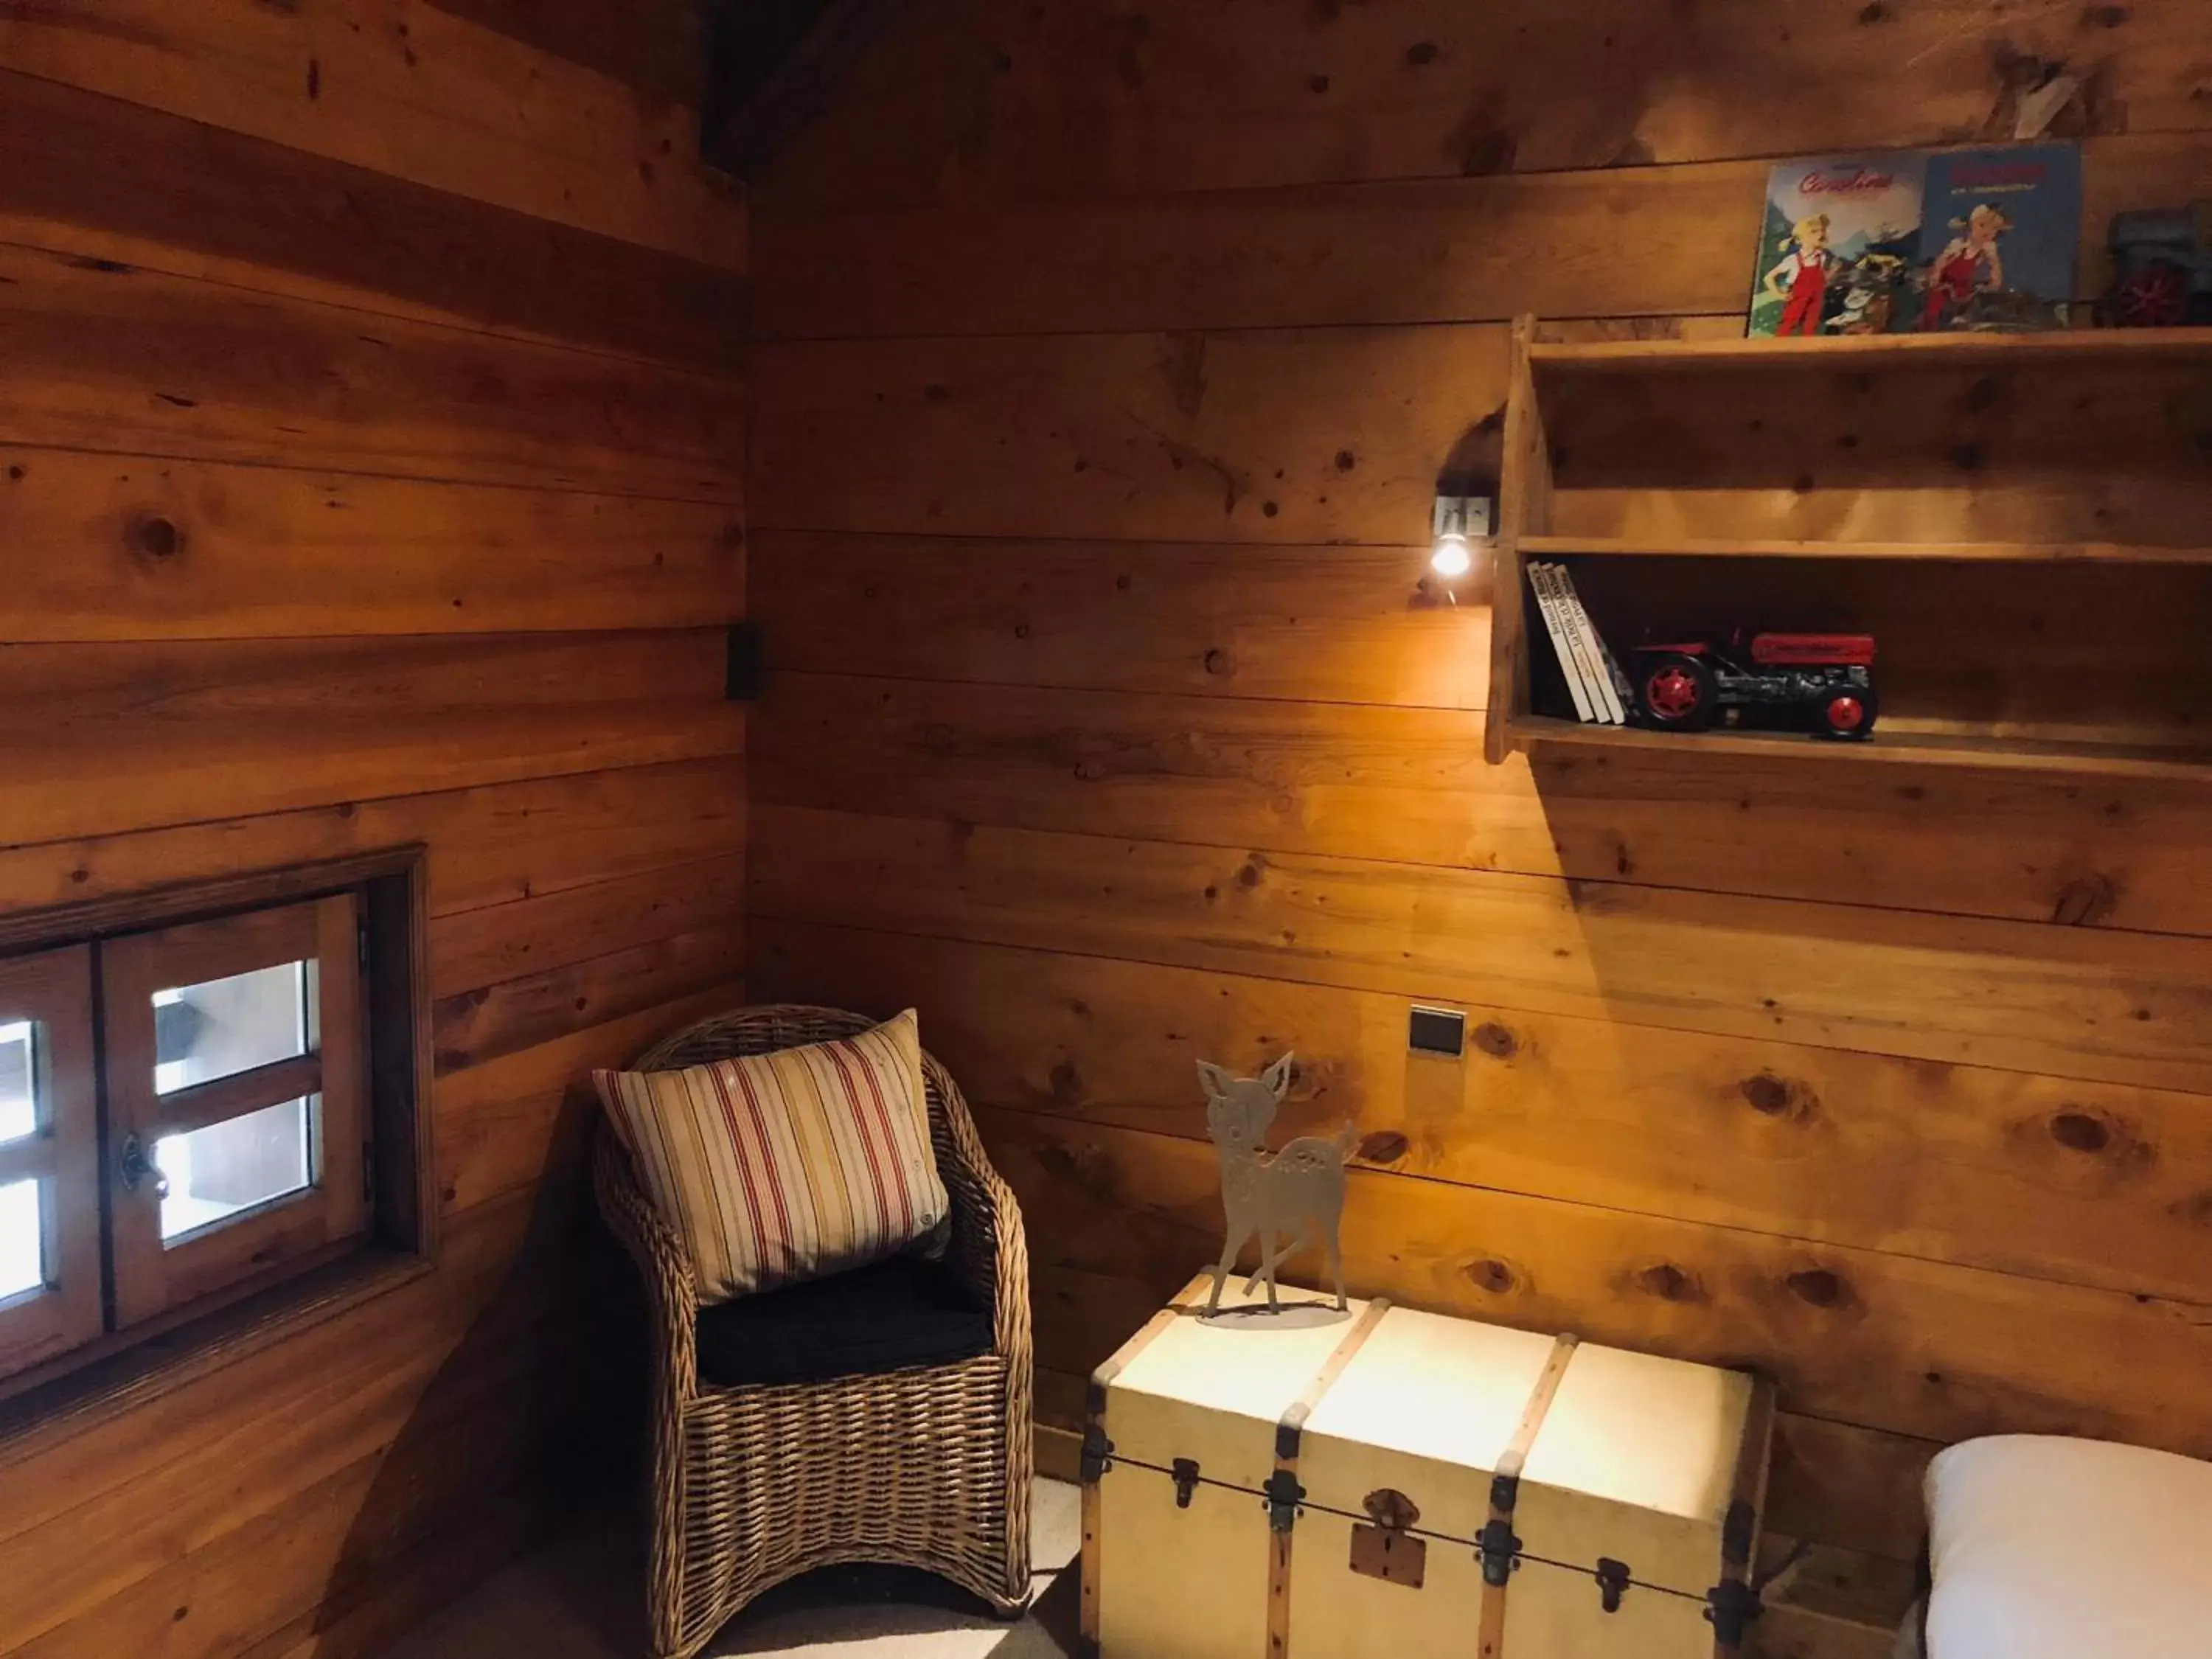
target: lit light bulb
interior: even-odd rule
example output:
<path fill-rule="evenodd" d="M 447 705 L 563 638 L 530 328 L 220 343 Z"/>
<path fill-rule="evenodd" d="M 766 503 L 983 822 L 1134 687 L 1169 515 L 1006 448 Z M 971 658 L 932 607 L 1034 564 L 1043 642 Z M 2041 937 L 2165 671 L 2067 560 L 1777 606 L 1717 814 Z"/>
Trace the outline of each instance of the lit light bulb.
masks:
<path fill-rule="evenodd" d="M 1468 538 L 1463 533 L 1446 532 L 1437 538 L 1432 552 L 1431 568 L 1437 574 L 1447 579 L 1455 579 L 1466 574 L 1471 568 L 1472 558 Z"/>

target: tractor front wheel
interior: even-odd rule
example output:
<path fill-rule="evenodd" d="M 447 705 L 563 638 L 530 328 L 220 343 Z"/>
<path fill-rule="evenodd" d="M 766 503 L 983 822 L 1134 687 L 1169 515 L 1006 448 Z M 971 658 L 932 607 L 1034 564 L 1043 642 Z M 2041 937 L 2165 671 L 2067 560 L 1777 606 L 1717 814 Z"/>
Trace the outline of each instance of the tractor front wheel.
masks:
<path fill-rule="evenodd" d="M 1838 739 L 1862 740 L 1872 734 L 1878 712 L 1878 700 L 1871 687 L 1836 688 L 1824 694 L 1814 710 L 1815 728 L 1820 734 Z"/>
<path fill-rule="evenodd" d="M 1717 702 L 1717 687 L 1711 666 L 1696 657 L 1677 653 L 1655 657 L 1645 665 L 1638 686 L 1638 702 L 1646 720 L 1656 728 L 1674 731 L 1700 731 L 1711 725 Z"/>

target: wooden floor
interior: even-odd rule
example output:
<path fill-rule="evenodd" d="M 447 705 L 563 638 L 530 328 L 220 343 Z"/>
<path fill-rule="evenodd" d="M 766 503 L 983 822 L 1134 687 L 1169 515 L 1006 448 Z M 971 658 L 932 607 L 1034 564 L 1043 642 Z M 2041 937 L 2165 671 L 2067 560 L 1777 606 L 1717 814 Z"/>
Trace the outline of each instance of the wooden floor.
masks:
<path fill-rule="evenodd" d="M 836 1655 L 844 1659 L 1059 1659 L 1076 1652 L 1076 1575 L 1066 1570 L 1079 1552 L 1079 1514 L 1075 1486 L 1040 1480 L 1032 1503 L 1035 1599 L 1031 1613 L 1015 1626 L 999 1621 L 961 1593 L 924 1575 L 896 1569 L 825 1569 L 770 1594 L 726 1628 L 706 1659 L 745 1655 Z M 390 1650 L 385 1659 L 641 1659 L 648 1651 L 643 1633 L 642 1538 L 626 1517 L 594 1517 L 502 1574 Z"/>
<path fill-rule="evenodd" d="M 1033 1508 L 1036 1598 L 1030 1615 L 1014 1626 L 993 1620 L 957 1592 L 924 1576 L 894 1569 L 829 1569 L 773 1592 L 727 1627 L 705 1659 L 771 1655 L 837 1655 L 839 1659 L 1064 1659 L 1077 1653 L 1078 1489 L 1062 1481 L 1040 1480 Z M 627 1516 L 595 1516 L 541 1551 L 506 1571 L 389 1651 L 384 1659 L 642 1659 L 642 1541 Z M 1763 1659 L 1889 1659 L 1909 1583 L 1876 1561 L 1818 1550 L 1774 1584 L 1754 1651 Z M 1769 1571 L 1790 1553 L 1787 1540 L 1779 1540 Z"/>

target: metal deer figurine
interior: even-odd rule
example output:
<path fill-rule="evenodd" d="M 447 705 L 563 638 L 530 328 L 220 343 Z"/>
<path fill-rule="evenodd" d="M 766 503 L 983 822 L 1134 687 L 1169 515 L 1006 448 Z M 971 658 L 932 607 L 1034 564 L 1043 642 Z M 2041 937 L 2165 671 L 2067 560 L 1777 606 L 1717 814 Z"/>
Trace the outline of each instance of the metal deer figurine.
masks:
<path fill-rule="evenodd" d="M 1239 1250 L 1256 1232 L 1261 1241 L 1260 1265 L 1245 1285 L 1247 1297 L 1265 1279 L 1269 1310 L 1278 1311 L 1276 1267 L 1307 1242 L 1326 1248 L 1340 1310 L 1346 1307 L 1338 1231 L 1345 1194 L 1345 1159 L 1352 1145 L 1350 1127 L 1334 1139 L 1309 1137 L 1294 1139 L 1270 1157 L 1262 1149 L 1263 1139 L 1293 1078 L 1295 1055 L 1286 1053 L 1255 1079 L 1237 1079 L 1221 1066 L 1200 1060 L 1197 1068 L 1208 1097 L 1207 1125 L 1220 1156 L 1226 1235 L 1206 1311 L 1218 1312 L 1223 1285 Z"/>

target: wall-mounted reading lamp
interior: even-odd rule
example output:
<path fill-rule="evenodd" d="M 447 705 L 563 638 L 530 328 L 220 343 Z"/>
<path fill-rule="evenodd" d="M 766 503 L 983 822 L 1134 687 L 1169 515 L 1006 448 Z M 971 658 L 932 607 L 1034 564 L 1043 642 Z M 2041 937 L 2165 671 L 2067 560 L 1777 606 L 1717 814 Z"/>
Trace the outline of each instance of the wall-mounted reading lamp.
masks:
<path fill-rule="evenodd" d="M 1437 575 L 1451 580 L 1466 575 L 1473 568 L 1476 545 L 1488 542 L 1493 536 L 1493 502 L 1487 495 L 1438 495 L 1435 501 L 1432 527 L 1433 546 L 1430 567 Z"/>

